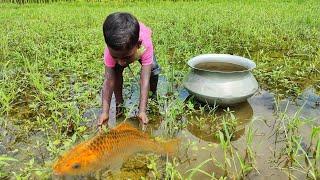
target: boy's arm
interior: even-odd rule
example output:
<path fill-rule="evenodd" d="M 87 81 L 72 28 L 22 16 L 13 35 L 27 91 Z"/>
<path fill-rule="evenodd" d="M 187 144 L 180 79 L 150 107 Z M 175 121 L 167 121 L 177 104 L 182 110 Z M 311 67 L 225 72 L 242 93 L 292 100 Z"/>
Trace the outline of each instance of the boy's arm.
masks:
<path fill-rule="evenodd" d="M 109 117 L 110 101 L 111 103 L 112 94 L 114 89 L 115 73 L 114 69 L 105 66 L 105 78 L 103 86 L 102 97 L 102 112 L 99 119 L 98 125 L 101 125 L 107 121 Z"/>
<path fill-rule="evenodd" d="M 140 97 L 139 110 L 139 114 L 138 116 L 142 122 L 143 124 L 148 123 L 148 119 L 146 115 L 146 111 L 148 96 L 149 88 L 149 84 L 151 72 L 152 65 L 143 65 L 141 66 L 140 83 Z"/>

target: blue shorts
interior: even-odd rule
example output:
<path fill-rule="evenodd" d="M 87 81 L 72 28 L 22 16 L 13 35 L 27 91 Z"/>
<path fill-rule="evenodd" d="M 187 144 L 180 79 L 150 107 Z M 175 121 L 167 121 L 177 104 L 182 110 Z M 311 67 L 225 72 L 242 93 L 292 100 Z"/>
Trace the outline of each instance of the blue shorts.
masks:
<path fill-rule="evenodd" d="M 153 60 L 151 72 L 151 76 L 155 76 L 160 74 L 161 70 L 161 69 L 158 63 L 157 64 L 157 59 L 155 55 L 153 56 Z"/>

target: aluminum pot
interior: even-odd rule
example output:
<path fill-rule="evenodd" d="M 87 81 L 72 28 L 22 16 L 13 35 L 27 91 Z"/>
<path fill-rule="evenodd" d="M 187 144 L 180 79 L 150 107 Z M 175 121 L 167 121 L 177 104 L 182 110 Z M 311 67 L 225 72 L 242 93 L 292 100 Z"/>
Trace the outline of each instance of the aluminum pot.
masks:
<path fill-rule="evenodd" d="M 255 78 L 251 72 L 256 66 L 254 62 L 246 58 L 238 56 L 226 54 L 204 54 L 195 57 L 189 60 L 188 64 L 191 68 L 191 70 L 184 80 L 184 87 L 188 90 L 190 94 L 194 95 L 199 101 L 213 105 L 215 104 L 220 105 L 230 105 L 240 103 L 245 101 L 255 93 L 258 89 L 258 84 Z M 209 62 L 229 63 L 237 65 L 242 66 L 244 70 L 233 71 L 229 71 L 209 70 L 204 68 L 200 69 L 195 66 L 201 63 L 211 63 Z"/>

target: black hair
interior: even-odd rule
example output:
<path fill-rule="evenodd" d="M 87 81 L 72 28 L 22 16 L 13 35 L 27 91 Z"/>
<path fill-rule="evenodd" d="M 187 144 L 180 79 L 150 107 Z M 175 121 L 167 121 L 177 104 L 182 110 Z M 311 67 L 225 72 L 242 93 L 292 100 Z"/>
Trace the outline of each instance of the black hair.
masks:
<path fill-rule="evenodd" d="M 139 37 L 140 28 L 138 20 L 132 15 L 128 13 L 118 12 L 108 15 L 103 25 L 103 32 L 105 40 L 106 43 L 108 47 L 110 47 L 115 50 L 129 50 L 133 48 L 138 43 Z"/>

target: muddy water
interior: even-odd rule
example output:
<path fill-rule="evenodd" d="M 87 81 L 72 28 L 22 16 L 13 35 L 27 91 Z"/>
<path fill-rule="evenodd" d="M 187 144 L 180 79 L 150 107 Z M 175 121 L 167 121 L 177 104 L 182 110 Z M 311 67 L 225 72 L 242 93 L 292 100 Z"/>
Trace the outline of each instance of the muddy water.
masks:
<path fill-rule="evenodd" d="M 236 129 L 234 138 L 232 138 L 232 145 L 237 152 L 243 157 L 245 156 L 246 144 L 246 138 L 249 125 L 252 126 L 254 134 L 252 147 L 255 154 L 255 167 L 257 169 L 252 171 L 246 176 L 251 179 L 288 179 L 288 174 L 283 170 L 278 169 L 285 164 L 281 163 L 278 167 L 272 161 L 278 159 L 274 155 L 279 153 L 285 144 L 279 143 L 275 144 L 275 129 L 274 125 L 278 118 L 275 114 L 276 110 L 286 111 L 289 116 L 292 116 L 301 109 L 300 117 L 308 119 L 316 123 L 320 123 L 320 108 L 319 104 L 320 98 L 312 89 L 308 89 L 300 96 L 296 100 L 284 99 L 275 104 L 275 96 L 267 91 L 261 90 L 246 102 L 230 108 L 238 122 Z M 210 158 L 214 157 L 218 162 L 223 163 L 224 161 L 223 151 L 219 144 L 219 142 L 215 135 L 215 129 L 213 127 L 216 123 L 207 122 L 201 127 L 196 123 L 191 123 L 195 120 L 187 116 L 186 118 L 189 122 L 188 126 L 176 135 L 182 139 L 181 148 L 177 157 L 179 164 L 177 168 L 182 175 L 186 178 L 190 175 L 190 169 L 197 167 L 199 164 Z M 150 116 L 150 123 L 146 131 L 155 137 L 164 133 L 162 119 L 160 115 Z M 131 163 L 132 170 L 125 168 L 116 174 L 122 177 L 132 178 L 141 176 L 141 166 L 135 168 L 134 161 L 127 160 Z M 202 166 L 202 169 L 210 174 L 214 173 L 216 177 L 225 175 L 225 171 L 214 164 L 210 162 Z M 137 87 L 131 87 L 132 94 L 128 95 L 129 99 L 126 102 L 127 109 L 138 103 L 138 98 L 135 94 L 139 92 Z M 304 125 L 299 129 L 299 133 L 303 136 L 304 143 L 308 145 L 311 128 L 309 125 Z M 235 174 L 228 174 L 229 177 L 235 177 L 237 173 L 240 174 L 239 162 L 237 162 L 227 169 Z M 160 81 L 160 88 L 159 93 L 165 95 L 169 84 L 162 78 Z M 198 118 L 209 119 L 213 114 L 203 113 L 201 114 L 192 114 Z M 196 173 L 191 179 L 209 179 L 209 177 L 200 173 Z M 217 119 L 221 118 L 225 110 L 218 108 L 215 112 Z M 291 174 L 300 179 L 305 179 L 306 175 L 303 173 L 294 172 Z M 124 119 L 111 119 L 108 124 L 112 127 Z M 130 118 L 125 121 L 130 122 L 138 127 L 138 121 L 134 118 Z M 130 116 L 134 116 L 136 111 L 132 110 Z M 180 93 L 180 98 L 185 99 L 185 95 Z M 146 176 L 151 173 L 145 173 Z M 303 165 L 303 160 L 300 161 Z M 180 88 L 180 92 L 183 92 Z"/>
<path fill-rule="evenodd" d="M 236 128 L 235 136 L 232 140 L 232 145 L 243 158 L 246 147 L 246 138 L 248 127 L 252 124 L 254 136 L 252 145 L 256 160 L 255 167 L 258 171 L 252 170 L 247 177 L 251 179 L 288 179 L 288 175 L 285 171 L 281 171 L 272 161 L 276 159 L 273 152 L 279 153 L 284 144 L 279 143 L 275 146 L 274 125 L 278 118 L 275 114 L 276 109 L 287 110 L 287 114 L 292 116 L 303 106 L 300 116 L 318 124 L 320 123 L 320 97 L 316 95 L 312 89 L 307 89 L 303 94 L 296 99 L 285 99 L 280 101 L 277 107 L 275 103 L 275 97 L 267 91 L 261 90 L 246 102 L 230 108 L 239 122 Z M 177 168 L 183 177 L 188 177 L 191 169 L 213 156 L 219 162 L 224 163 L 223 152 L 215 135 L 215 129 L 210 128 L 216 124 L 207 122 L 205 126 L 200 127 L 195 123 L 191 123 L 176 135 L 182 139 L 180 150 L 177 156 L 178 164 Z M 18 131 L 19 127 L 8 123 L 0 126 L 1 133 L 0 154 L 6 154 L 17 159 L 23 163 L 19 163 L 15 168 L 11 168 L 17 170 L 26 166 L 24 163 L 28 163 L 30 159 L 35 158 L 34 163 L 38 166 L 44 166 L 44 161 L 49 157 L 46 143 L 42 139 L 46 139 L 44 134 L 34 133 L 30 134 L 28 140 L 22 140 L 14 132 Z M 134 179 L 138 179 L 142 176 L 152 177 L 147 165 L 149 161 L 144 154 L 131 157 L 123 164 L 120 172 L 109 173 L 105 173 L 101 176 L 116 179 L 120 177 L 123 179 L 129 178 Z M 125 105 L 129 110 L 132 106 L 136 106 L 128 114 L 130 118 L 126 120 L 138 127 L 138 121 L 134 118 L 137 108 L 139 90 L 137 86 L 131 86 L 125 90 Z M 159 114 L 149 115 L 150 122 L 146 131 L 153 136 L 158 136 L 164 133 L 162 118 Z M 100 109 L 100 107 L 90 109 L 83 115 L 85 119 L 91 120 L 84 124 L 89 127 L 93 133 L 96 127 L 96 122 Z M 215 165 L 211 161 L 202 167 L 201 169 L 211 174 L 214 172 L 217 177 L 226 174 L 223 170 Z M 308 145 L 311 128 L 309 125 L 304 125 L 299 129 L 299 133 L 303 136 L 304 143 Z M 160 78 L 159 91 L 160 95 L 165 96 L 170 85 L 164 78 Z M 115 119 L 115 105 L 113 101 L 109 126 L 112 127 L 124 120 L 124 118 Z M 209 179 L 207 176 L 197 172 L 191 179 Z M 193 115 L 207 120 L 212 114 L 205 113 Z M 292 173 L 299 179 L 307 179 L 304 173 Z M 182 89 L 178 89 L 180 99 L 186 99 L 186 95 Z M 217 109 L 216 113 L 219 121 L 219 114 L 223 114 L 223 109 Z M 160 159 L 157 162 L 163 169 L 165 161 Z M 233 164 L 229 169 L 236 173 L 234 166 Z M 188 121 L 193 122 L 192 117 L 185 117 Z M 237 171 L 239 171 L 239 164 L 236 163 Z"/>
<path fill-rule="evenodd" d="M 274 114 L 275 107 L 274 98 L 271 94 L 266 91 L 260 91 L 260 93 L 249 99 L 248 103 L 251 108 L 247 108 L 248 113 L 243 114 L 249 114 L 253 111 L 251 119 L 255 119 L 256 120 L 252 123 L 254 131 L 254 139 L 253 148 L 256 154 L 256 167 L 259 172 L 253 171 L 249 174 L 249 178 L 256 179 L 287 179 L 288 177 L 286 173 L 282 172 L 278 169 L 273 167 L 273 164 L 268 162 L 274 159 L 273 152 L 278 150 L 284 145 L 278 144 L 277 150 L 275 146 L 274 147 L 275 137 L 273 136 L 274 130 L 272 126 L 276 118 Z M 217 143 L 211 144 L 212 139 L 208 139 L 205 131 L 200 133 L 197 131 L 193 131 L 187 130 L 183 130 L 182 134 L 186 141 L 191 139 L 196 142 L 197 148 L 189 150 L 188 154 L 193 161 L 191 164 L 183 164 L 180 166 L 182 173 L 211 157 L 211 155 L 216 158 L 219 162 L 223 162 L 223 152 Z M 309 106 L 305 106 L 302 110 L 301 115 L 306 118 L 312 118 L 319 123 L 320 121 L 320 108 L 315 105 L 315 103 L 308 101 Z M 237 149 L 239 153 L 243 155 L 246 148 L 246 132 L 237 135 L 241 137 L 235 139 L 232 143 L 235 149 Z M 283 109 L 288 105 L 288 114 L 293 115 L 300 108 L 298 104 L 282 100 L 279 108 Z M 216 176 L 224 175 L 224 171 L 209 163 L 201 169 L 207 172 L 215 172 Z M 306 126 L 300 129 L 300 134 L 305 135 L 304 139 L 307 139 L 310 134 L 310 127 Z M 244 123 L 248 125 L 247 115 L 242 116 L 242 114 L 236 113 L 236 116 Z M 298 179 L 304 179 L 306 178 L 305 174 L 298 173 L 294 173 Z M 206 175 L 198 174 L 193 178 L 208 178 Z M 243 108 L 238 107 L 240 113 Z M 201 137 L 201 133 L 206 135 Z M 247 126 L 243 128 L 248 128 Z M 237 112 L 236 108 L 235 112 Z"/>
<path fill-rule="evenodd" d="M 231 72 L 238 71 L 243 71 L 248 69 L 244 67 L 236 64 L 221 62 L 207 62 L 205 63 L 200 63 L 195 65 L 195 68 L 204 70 L 215 71 Z"/>
<path fill-rule="evenodd" d="M 198 138 L 206 141 L 218 143 L 219 142 L 217 138 L 213 135 L 218 130 L 214 127 L 218 125 L 217 124 L 221 123 L 221 120 L 226 113 L 226 109 L 219 108 L 214 111 L 214 113 L 196 113 L 192 115 L 192 117 L 188 116 L 187 118 L 189 122 L 187 128 L 188 131 Z M 234 115 L 237 120 L 237 125 L 235 131 L 234 137 L 231 139 L 235 140 L 239 139 L 244 134 L 245 126 L 250 122 L 253 115 L 253 110 L 251 106 L 248 102 L 243 102 L 245 103 L 238 104 L 237 106 L 229 107 L 229 111 Z M 198 121 L 199 123 L 199 116 L 204 121 L 203 125 L 202 125 L 196 122 Z M 214 120 L 215 121 L 210 121 L 210 119 L 212 119 L 213 114 L 215 115 Z"/>

